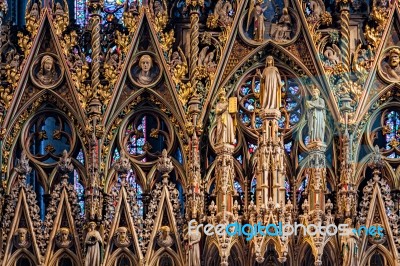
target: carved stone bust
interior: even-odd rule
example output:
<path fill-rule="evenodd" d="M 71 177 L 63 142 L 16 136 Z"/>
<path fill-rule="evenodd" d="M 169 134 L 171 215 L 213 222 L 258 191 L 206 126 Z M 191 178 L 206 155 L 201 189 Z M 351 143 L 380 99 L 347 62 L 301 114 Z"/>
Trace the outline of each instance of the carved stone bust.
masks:
<path fill-rule="evenodd" d="M 385 57 L 382 59 L 381 64 L 381 74 L 387 81 L 392 82 L 396 82 L 400 81 L 400 47 L 392 47 L 392 48 L 388 50 Z"/>
<path fill-rule="evenodd" d="M 135 59 L 130 72 L 132 80 L 136 85 L 144 87 L 150 86 L 156 82 L 160 77 L 161 75 L 159 67 L 155 61 L 153 55 L 146 53 L 140 55 Z"/>
<path fill-rule="evenodd" d="M 30 236 L 28 232 L 27 228 L 18 228 L 15 233 L 14 236 L 14 243 L 15 247 L 20 248 L 27 248 L 31 245 L 31 241 Z"/>
<path fill-rule="evenodd" d="M 71 236 L 69 228 L 64 227 L 60 228 L 56 235 L 55 241 L 56 239 L 56 245 L 60 248 L 69 248 L 72 244 L 72 236 Z"/>
<path fill-rule="evenodd" d="M 168 247 L 172 246 L 172 245 L 174 242 L 171 236 L 170 235 L 170 230 L 169 226 L 162 226 L 160 229 L 160 231 L 159 236 L 157 240 L 157 244 L 161 247 L 167 248 Z"/>
<path fill-rule="evenodd" d="M 125 227 L 119 227 L 116 231 L 114 239 L 114 242 L 117 247 L 128 247 L 130 244 L 130 240 L 128 234 L 128 229 Z"/>
<path fill-rule="evenodd" d="M 39 56 L 33 64 L 31 70 L 31 75 L 33 83 L 40 88 L 50 88 L 55 86 L 59 84 L 63 77 L 63 69 L 58 60 L 56 56 L 50 53 L 45 53 L 41 55 L 43 56 Z"/>

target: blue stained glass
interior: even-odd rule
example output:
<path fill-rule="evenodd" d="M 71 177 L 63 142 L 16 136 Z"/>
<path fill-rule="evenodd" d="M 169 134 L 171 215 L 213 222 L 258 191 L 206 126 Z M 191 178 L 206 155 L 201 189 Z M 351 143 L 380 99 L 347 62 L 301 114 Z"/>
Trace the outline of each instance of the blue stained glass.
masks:
<path fill-rule="evenodd" d="M 244 103 L 244 107 L 248 110 L 250 111 L 254 111 L 255 107 L 255 100 L 250 98 L 251 99 L 247 99 Z"/>
<path fill-rule="evenodd" d="M 299 89 L 300 90 L 298 86 L 291 86 L 287 89 L 289 90 L 291 94 L 295 94 L 299 93 Z"/>
<path fill-rule="evenodd" d="M 137 134 L 132 134 L 129 139 L 127 146 L 128 151 L 130 154 L 137 155 L 142 154 L 144 153 L 143 148 L 144 145 L 146 141 L 146 130 L 147 132 L 146 123 L 146 116 L 143 116 L 141 123 L 137 127 Z M 127 129 L 126 134 L 130 134 L 134 128 L 132 124 L 130 125 L 129 125 Z"/>
<path fill-rule="evenodd" d="M 246 94 L 250 93 L 250 88 L 246 86 L 243 86 L 241 89 L 241 93 L 244 95 L 248 95 Z"/>
<path fill-rule="evenodd" d="M 235 190 L 239 193 L 243 193 L 243 192 L 242 188 L 240 184 L 236 179 L 234 182 L 234 186 Z"/>
<path fill-rule="evenodd" d="M 74 170 L 74 188 L 77 194 L 78 198 L 78 203 L 80 206 L 81 211 L 80 213 L 82 217 L 84 214 L 84 188 L 80 182 L 79 179 L 79 174 L 77 170 Z M 81 148 L 76 158 L 80 163 L 84 164 L 84 155 L 82 150 Z"/>
<path fill-rule="evenodd" d="M 120 154 L 118 149 L 116 148 L 114 151 L 114 153 L 111 164 L 113 164 L 120 158 Z"/>
<path fill-rule="evenodd" d="M 306 136 L 304 139 L 304 143 L 306 146 L 310 143 L 310 139 L 309 136 Z"/>
<path fill-rule="evenodd" d="M 81 25 L 82 25 L 86 24 L 87 16 L 86 18 L 87 13 L 86 0 L 75 0 L 75 16 L 76 24 Z"/>
<path fill-rule="evenodd" d="M 290 193 L 289 195 L 290 191 L 290 185 L 288 181 L 286 179 L 285 181 L 285 185 L 286 193 L 286 197 L 289 198 L 290 197 Z"/>
<path fill-rule="evenodd" d="M 254 90 L 257 94 L 258 93 L 260 92 L 260 82 L 259 81 L 255 81 L 255 85 Z"/>
<path fill-rule="evenodd" d="M 262 126 L 262 119 L 260 117 L 256 117 L 255 122 L 255 127 L 257 128 L 261 128 Z"/>
<path fill-rule="evenodd" d="M 248 143 L 248 150 L 251 156 L 254 152 L 255 152 L 258 147 L 257 145 L 250 143 Z"/>
<path fill-rule="evenodd" d="M 242 155 L 238 155 L 240 156 L 236 157 L 237 160 L 242 164 L 243 164 L 243 160 Z"/>
<path fill-rule="evenodd" d="M 255 177 L 254 177 L 251 183 L 251 192 L 253 196 L 252 195 L 252 199 L 254 202 L 255 204 L 255 194 L 257 185 L 257 181 Z"/>
<path fill-rule="evenodd" d="M 300 185 L 298 190 L 297 191 L 298 195 L 297 196 L 297 201 L 300 202 L 301 196 L 305 189 L 306 189 L 308 182 L 308 176 L 306 176 Z"/>
<path fill-rule="evenodd" d="M 399 141 L 400 139 L 399 131 L 400 127 L 400 115 L 399 113 L 395 111 L 392 111 L 388 113 L 386 121 L 385 122 L 387 128 L 388 126 L 389 131 L 390 132 L 386 133 L 386 149 L 391 149 L 391 147 L 390 143 L 392 140 Z"/>
<path fill-rule="evenodd" d="M 291 142 L 284 144 L 284 147 L 287 153 L 290 153 L 291 151 L 292 146 L 292 142 Z"/>

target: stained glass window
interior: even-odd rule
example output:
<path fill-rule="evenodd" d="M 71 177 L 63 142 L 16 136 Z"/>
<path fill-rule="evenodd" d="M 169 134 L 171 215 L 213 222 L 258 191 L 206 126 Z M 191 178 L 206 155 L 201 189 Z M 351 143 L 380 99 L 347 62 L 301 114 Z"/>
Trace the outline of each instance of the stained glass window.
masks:
<path fill-rule="evenodd" d="M 249 143 L 248 141 L 248 150 L 251 156 L 252 155 L 253 155 L 256 150 L 257 150 L 258 146 L 252 143 Z"/>
<path fill-rule="evenodd" d="M 81 211 L 81 215 L 84 215 L 84 188 L 80 182 L 79 174 L 77 170 L 75 168 L 74 173 L 74 182 L 73 182 L 76 193 L 77 191 L 78 201 L 79 206 L 80 204 Z M 84 157 L 82 149 L 81 148 L 76 158 L 83 166 L 84 164 Z"/>
<path fill-rule="evenodd" d="M 76 24 L 81 25 L 87 24 L 86 23 L 86 15 L 87 13 L 86 0 L 75 0 L 75 16 Z"/>
<path fill-rule="evenodd" d="M 287 180 L 286 178 L 285 180 L 285 186 L 286 192 L 286 196 L 289 200 L 290 196 L 290 185 L 288 181 Z"/>
<path fill-rule="evenodd" d="M 256 178 L 254 177 L 251 183 L 251 188 L 252 198 L 251 198 L 254 202 L 254 204 L 256 200 L 255 195 L 256 190 L 257 182 Z"/>
<path fill-rule="evenodd" d="M 297 201 L 300 202 L 302 195 L 302 194 L 306 188 L 308 183 L 308 176 L 306 176 L 303 180 L 299 187 L 297 191 Z"/>
<path fill-rule="evenodd" d="M 292 148 L 292 141 L 289 142 L 285 144 L 284 145 L 285 151 L 288 153 L 290 153 Z"/>
<path fill-rule="evenodd" d="M 103 10 L 103 22 L 107 21 L 111 21 L 114 17 L 121 21 L 122 16 L 123 14 L 125 1 L 121 0 L 105 0 Z M 87 0 L 75 0 L 75 16 L 76 24 L 83 26 L 83 25 L 87 24 L 88 19 Z M 128 4 L 135 3 L 140 6 L 142 4 L 142 0 L 130 0 Z"/>
<path fill-rule="evenodd" d="M 141 124 L 138 125 L 136 129 L 134 129 L 134 125 L 132 124 L 128 126 L 126 134 L 130 134 L 132 131 L 136 131 L 130 136 L 127 147 L 130 154 L 137 155 L 142 154 L 144 153 L 143 148 L 144 145 L 146 141 L 146 116 L 143 116 L 141 123 Z"/>
<path fill-rule="evenodd" d="M 259 129 L 262 125 L 262 121 L 259 115 L 260 103 L 260 79 L 256 74 L 254 69 L 241 84 L 237 92 L 237 94 L 239 101 L 239 115 L 241 123 L 245 126 L 251 129 Z M 279 127 L 287 129 L 292 127 L 300 121 L 301 113 L 301 90 L 297 81 L 291 73 L 283 69 L 280 69 L 283 87 L 282 88 L 282 93 L 283 97 L 281 103 L 283 108 L 281 108 L 282 116 L 279 122 Z"/>
<path fill-rule="evenodd" d="M 384 133 L 385 135 L 386 145 L 386 149 L 389 150 L 393 148 L 398 147 L 400 143 L 400 113 L 396 111 L 391 111 L 386 114 Z M 400 156 L 393 152 L 393 153 L 388 156 L 390 158 L 396 158 L 400 157 Z"/>
<path fill-rule="evenodd" d="M 237 193 L 240 195 L 241 199 L 243 199 L 244 195 L 243 190 L 240 184 L 236 179 L 234 182 L 234 187 Z"/>

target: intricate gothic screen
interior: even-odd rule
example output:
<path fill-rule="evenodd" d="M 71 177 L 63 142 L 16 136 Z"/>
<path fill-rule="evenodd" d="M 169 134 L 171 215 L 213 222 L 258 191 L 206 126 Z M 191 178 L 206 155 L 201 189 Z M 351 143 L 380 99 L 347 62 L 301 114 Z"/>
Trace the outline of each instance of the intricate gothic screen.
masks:
<path fill-rule="evenodd" d="M 334 0 L 78 0 L 28 1 L 0 0 L 0 155 L 1 175 L 0 198 L 0 265 L 7 266 L 205 266 L 308 265 L 350 266 L 365 265 L 400 266 L 400 10 L 398 1 Z"/>

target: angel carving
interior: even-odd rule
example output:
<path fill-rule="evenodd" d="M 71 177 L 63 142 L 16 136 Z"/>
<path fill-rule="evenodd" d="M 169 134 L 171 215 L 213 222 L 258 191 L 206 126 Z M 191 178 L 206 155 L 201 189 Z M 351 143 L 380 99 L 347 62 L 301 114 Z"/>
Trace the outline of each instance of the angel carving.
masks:
<path fill-rule="evenodd" d="M 26 26 L 28 31 L 31 32 L 31 33 L 36 31 L 39 25 L 40 15 L 40 11 L 41 1 L 38 2 L 40 3 L 32 3 L 31 0 L 28 0 L 27 7 L 25 13 Z"/>
<path fill-rule="evenodd" d="M 219 21 L 224 25 L 229 25 L 231 24 L 233 20 L 232 16 L 234 11 L 232 5 L 229 1 L 218 0 L 217 4 L 216 4 L 214 9 L 214 13 Z"/>
<path fill-rule="evenodd" d="M 200 52 L 199 54 L 198 65 L 200 67 L 205 67 L 208 73 L 212 73 L 215 72 L 217 64 L 216 64 L 214 59 L 215 55 L 215 51 L 209 51 L 210 47 L 209 46 L 205 46 Z"/>
<path fill-rule="evenodd" d="M 103 255 L 103 238 L 100 233 L 100 232 L 96 230 L 96 223 L 91 221 L 88 225 L 88 230 L 86 235 L 84 244 L 86 256 L 85 259 L 85 266 L 98 266 L 102 265 Z"/>
<path fill-rule="evenodd" d="M 67 27 L 69 23 L 69 14 L 68 5 L 66 1 L 66 0 L 63 1 L 63 6 L 58 2 L 53 3 L 53 14 L 55 22 L 56 34 L 61 35 L 63 31 L 64 32 Z"/>
<path fill-rule="evenodd" d="M 105 65 L 104 63 L 105 75 L 106 79 L 112 84 L 114 84 L 116 82 L 118 75 L 117 70 L 119 66 L 118 60 L 119 62 L 119 57 L 117 53 L 112 53 L 110 49 L 107 53 L 106 58 Z"/>
<path fill-rule="evenodd" d="M 248 31 L 252 21 L 253 23 L 253 37 L 254 41 L 258 41 L 261 42 L 264 40 L 264 36 L 266 28 L 265 23 L 266 17 L 265 19 L 264 13 L 267 9 L 268 7 L 268 3 L 264 6 L 263 6 L 257 1 L 254 5 L 251 1 L 250 3 L 250 7 L 248 13 L 248 17 L 246 31 Z"/>
<path fill-rule="evenodd" d="M 332 43 L 332 47 L 328 46 L 325 47 L 324 55 L 326 59 L 324 65 L 327 67 L 332 67 L 342 62 L 341 57 L 341 53 L 340 49 L 337 45 L 333 44 Z"/>
<path fill-rule="evenodd" d="M 156 29 L 156 31 L 160 31 L 165 28 L 166 25 L 168 20 L 167 10 L 167 6 L 165 2 L 166 1 L 158 0 L 152 0 L 154 1 L 150 1 L 150 10 L 154 18 Z"/>
<path fill-rule="evenodd" d="M 309 7 L 311 11 L 312 12 L 310 16 L 313 20 L 317 21 L 322 17 L 320 16 L 324 13 L 325 7 L 325 6 L 322 0 L 311 0 L 309 3 Z"/>
<path fill-rule="evenodd" d="M 188 66 L 187 59 L 185 55 L 180 47 L 178 47 L 178 51 L 175 51 L 172 55 L 170 61 L 170 67 L 172 75 L 172 79 L 174 80 L 175 84 L 179 84 L 187 73 L 188 71 Z"/>

